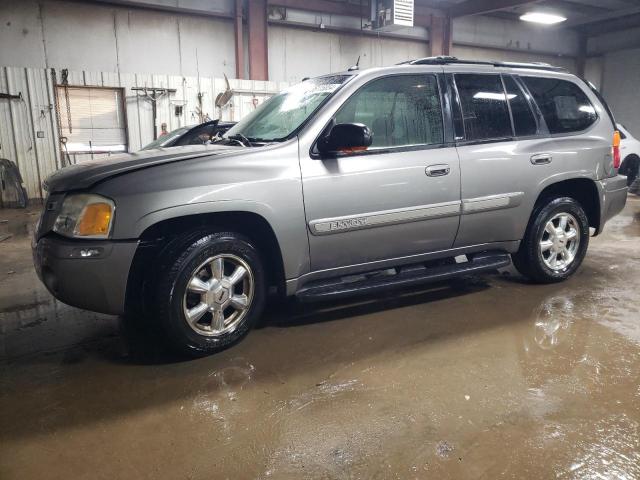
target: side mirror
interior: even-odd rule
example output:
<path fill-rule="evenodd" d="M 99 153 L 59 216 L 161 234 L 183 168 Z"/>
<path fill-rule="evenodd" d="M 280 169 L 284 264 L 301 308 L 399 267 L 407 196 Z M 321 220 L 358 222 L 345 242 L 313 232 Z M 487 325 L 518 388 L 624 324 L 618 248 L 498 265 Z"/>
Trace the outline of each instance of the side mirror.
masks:
<path fill-rule="evenodd" d="M 345 153 L 366 150 L 372 143 L 372 132 L 366 125 L 358 123 L 343 123 L 334 125 L 326 136 L 322 137 L 318 142 L 318 151 L 322 154 L 328 154 Z"/>

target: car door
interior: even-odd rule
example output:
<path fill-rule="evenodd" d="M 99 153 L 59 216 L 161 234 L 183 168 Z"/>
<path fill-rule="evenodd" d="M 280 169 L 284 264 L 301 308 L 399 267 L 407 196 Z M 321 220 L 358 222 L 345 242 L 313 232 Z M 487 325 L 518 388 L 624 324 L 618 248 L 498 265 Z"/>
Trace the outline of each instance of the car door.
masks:
<path fill-rule="evenodd" d="M 440 80 L 436 74 L 402 74 L 375 78 L 363 85 L 342 104 L 333 117 L 336 123 L 363 123 L 373 132 L 373 144 L 365 151 L 340 154 L 334 158 L 323 158 L 310 152 L 301 152 L 301 167 L 306 216 L 309 231 L 311 271 L 366 264 L 386 259 L 401 258 L 407 263 L 414 255 L 451 248 L 458 227 L 460 203 L 460 175 L 458 158 L 453 144 L 447 142 L 447 135 L 453 136 L 445 127 Z"/>
<path fill-rule="evenodd" d="M 458 106 L 461 110 L 461 121 L 457 129 L 458 149 L 461 166 L 461 186 L 462 212 L 459 231 L 455 243 L 457 247 L 516 240 L 520 238 L 529 217 L 529 197 L 533 194 L 531 185 L 537 185 L 536 177 L 547 173 L 544 164 L 547 153 L 539 151 L 537 137 L 541 132 L 539 123 L 524 93 L 512 77 L 486 73 L 470 72 L 454 73 L 453 78 L 458 98 Z M 535 166 L 532 160 L 538 154 L 540 158 L 540 164 Z"/>
<path fill-rule="evenodd" d="M 574 83 L 554 78 L 533 78 L 543 91 L 552 90 L 541 110 L 531 94 L 525 85 L 529 78 L 497 73 L 456 72 L 453 76 L 462 114 L 463 137 L 459 139 L 458 147 L 461 169 L 462 214 L 455 247 L 496 242 L 507 242 L 520 240 L 524 234 L 532 210 L 541 188 L 562 174 L 573 171 L 579 173 L 588 157 L 594 155 L 591 146 L 580 137 L 566 136 L 566 132 L 578 131 L 593 123 L 594 111 L 586 96 Z"/>

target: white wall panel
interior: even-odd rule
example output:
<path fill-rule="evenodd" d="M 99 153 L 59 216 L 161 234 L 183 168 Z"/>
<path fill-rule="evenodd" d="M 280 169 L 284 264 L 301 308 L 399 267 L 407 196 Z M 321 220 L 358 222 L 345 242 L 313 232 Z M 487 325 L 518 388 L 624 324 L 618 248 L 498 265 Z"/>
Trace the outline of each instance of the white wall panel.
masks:
<path fill-rule="evenodd" d="M 274 81 L 298 82 L 305 77 L 310 77 L 333 72 L 342 71 L 355 64 L 360 56 L 360 68 L 390 65 L 410 59 L 429 56 L 428 42 L 424 41 L 357 35 L 271 25 L 268 31 L 269 50 L 268 54 L 269 68 L 269 78 Z"/>
<path fill-rule="evenodd" d="M 196 76 L 198 72 L 202 76 L 221 76 L 225 74 L 230 77 L 235 76 L 235 46 L 234 27 L 232 22 L 220 19 L 202 18 L 187 16 L 179 17 L 181 70 L 184 74 Z"/>
<path fill-rule="evenodd" d="M 113 9 L 99 5 L 76 3 L 71 5 L 66 2 L 55 2 L 47 1 L 42 3 L 42 18 L 48 65 L 73 70 L 102 71 L 117 71 L 116 39 L 114 33 Z M 22 62 L 14 65 L 19 66 L 27 66 Z"/>
<path fill-rule="evenodd" d="M 534 53 L 510 51 L 504 50 L 475 47 L 467 46 L 454 45 L 452 51 L 452 55 L 459 58 L 481 60 L 511 61 L 516 62 L 542 62 L 565 68 L 572 72 L 576 72 L 576 63 L 575 58 L 562 56 L 543 55 Z"/>
<path fill-rule="evenodd" d="M 10 123 L 15 144 L 14 157 L 8 155 L 9 159 L 15 161 L 22 175 L 29 196 L 40 197 L 39 167 L 33 129 L 31 98 L 27 84 L 27 71 L 23 69 L 7 67 L 4 70 L 7 92 L 14 94 L 18 93 L 22 94 L 22 100 L 9 100 Z"/>
<path fill-rule="evenodd" d="M 43 45 L 42 28 L 39 11 L 39 4 L 34 0 L 24 0 L 20 1 L 0 1 L 0 65 L 17 66 L 45 67 L 45 53 Z"/>
<path fill-rule="evenodd" d="M 153 140 L 153 121 L 151 104 L 131 87 L 146 87 L 173 88 L 176 92 L 159 99 L 157 105 L 157 124 L 159 133 L 162 122 L 167 123 L 168 130 L 199 123 L 198 108 L 198 92 L 202 92 L 202 113 L 215 120 L 221 114 L 223 120 L 238 120 L 252 111 L 262 102 L 276 92 L 287 87 L 288 83 L 229 79 L 231 87 L 237 91 L 228 105 L 219 112 L 214 103 L 217 95 L 226 89 L 224 77 L 186 76 L 159 74 L 120 74 L 112 72 L 93 72 L 73 70 L 68 72 L 68 82 L 70 86 L 99 86 L 124 88 L 128 151 L 136 151 Z M 60 150 L 54 91 L 51 69 L 0 67 L 0 92 L 22 95 L 22 99 L 0 101 L 0 158 L 8 158 L 16 163 L 21 173 L 30 198 L 40 198 L 42 181 L 49 175 L 65 165 L 94 160 L 106 156 L 102 154 L 66 154 Z M 175 116 L 175 105 L 183 105 L 182 115 Z M 57 71 L 57 81 L 62 82 L 61 72 Z"/>
<path fill-rule="evenodd" d="M 154 73 L 210 76 L 235 75 L 234 27 L 231 19 L 190 15 L 91 2 L 48 0 L 21 0 L 17 1 L 0 1 L 0 65 L 36 68 L 52 67 L 79 71 L 98 72 Z M 217 11 L 215 3 L 227 10 L 227 2 L 203 1 L 186 3 L 210 11 Z"/>
<path fill-rule="evenodd" d="M 617 121 L 623 123 L 635 137 L 640 139 L 640 96 L 637 91 L 640 84 L 640 49 L 629 49 L 607 54 L 604 58 L 604 63 L 602 89 L 603 94 Z"/>
<path fill-rule="evenodd" d="M 578 34 L 571 30 L 543 26 L 480 15 L 457 18 L 453 24 L 453 40 L 454 44 L 470 45 L 501 49 L 510 49 L 527 53 L 553 52 L 565 56 L 575 56 L 578 51 Z"/>

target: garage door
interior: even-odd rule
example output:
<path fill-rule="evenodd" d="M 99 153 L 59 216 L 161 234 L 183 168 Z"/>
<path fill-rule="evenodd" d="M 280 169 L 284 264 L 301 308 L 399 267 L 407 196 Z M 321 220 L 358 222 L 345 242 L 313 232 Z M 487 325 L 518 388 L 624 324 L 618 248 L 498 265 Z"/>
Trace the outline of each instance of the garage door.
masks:
<path fill-rule="evenodd" d="M 123 107 L 122 89 L 90 87 L 72 87 L 58 86 L 57 91 L 60 117 L 61 137 L 66 138 L 66 150 L 70 153 L 95 153 L 122 152 L 126 151 L 126 125 Z"/>

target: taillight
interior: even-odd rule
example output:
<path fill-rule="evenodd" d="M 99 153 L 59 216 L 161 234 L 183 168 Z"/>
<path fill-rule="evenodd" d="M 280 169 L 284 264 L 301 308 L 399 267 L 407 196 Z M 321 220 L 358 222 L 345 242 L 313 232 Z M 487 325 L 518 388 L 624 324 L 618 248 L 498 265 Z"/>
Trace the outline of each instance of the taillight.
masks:
<path fill-rule="evenodd" d="M 613 138 L 612 152 L 613 154 L 613 164 L 614 168 L 618 169 L 621 163 L 620 144 L 621 139 L 620 132 L 616 130 L 614 133 Z"/>

